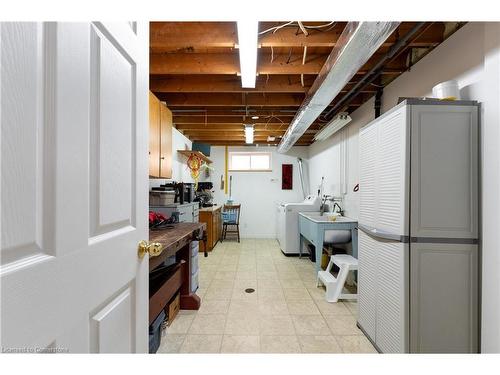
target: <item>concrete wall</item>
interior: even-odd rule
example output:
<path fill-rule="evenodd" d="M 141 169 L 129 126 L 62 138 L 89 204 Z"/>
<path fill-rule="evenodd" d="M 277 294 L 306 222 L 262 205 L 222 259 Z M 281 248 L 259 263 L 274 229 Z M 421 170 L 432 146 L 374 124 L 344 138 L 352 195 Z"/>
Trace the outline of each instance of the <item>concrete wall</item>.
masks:
<path fill-rule="evenodd" d="M 462 98 L 477 100 L 482 103 L 482 237 L 482 329 L 481 346 L 483 352 L 500 352 L 500 248 L 498 231 L 500 227 L 500 40 L 500 23 L 469 23 L 462 28 L 414 66 L 410 71 L 402 75 L 384 89 L 382 113 L 396 105 L 398 97 L 410 96 L 417 97 L 431 95 L 432 87 L 440 82 L 453 79 L 458 81 Z M 362 106 L 352 114 L 353 121 L 340 133 L 323 142 L 313 144 L 309 149 L 309 161 L 311 174 L 310 187 L 315 190 L 320 181 L 321 176 L 325 176 L 325 193 L 338 195 L 341 188 L 339 168 L 340 164 L 340 145 L 344 143 L 346 150 L 348 170 L 347 193 L 344 198 L 344 207 L 347 216 L 358 217 L 359 207 L 359 195 L 351 191 L 359 178 L 358 135 L 359 129 L 374 119 L 373 98 Z"/>

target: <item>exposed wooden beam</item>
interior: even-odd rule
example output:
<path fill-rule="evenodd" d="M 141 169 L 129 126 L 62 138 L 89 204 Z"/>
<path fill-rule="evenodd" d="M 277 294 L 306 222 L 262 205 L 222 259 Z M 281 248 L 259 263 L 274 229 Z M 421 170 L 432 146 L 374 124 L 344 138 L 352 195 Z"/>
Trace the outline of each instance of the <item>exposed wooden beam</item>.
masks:
<path fill-rule="evenodd" d="M 159 99 L 166 102 L 167 106 L 246 106 L 300 106 L 304 98 L 304 94 L 291 94 L 277 93 L 267 94 L 251 93 L 240 95 L 241 94 L 221 93 L 216 94 L 200 93 L 162 93 L 158 95 Z"/>
<path fill-rule="evenodd" d="M 154 92 L 253 92 L 262 92 L 303 93 L 307 92 L 315 78 L 314 74 L 305 76 L 305 87 L 301 86 L 300 75 L 262 75 L 257 77 L 256 82 L 256 86 L 254 89 L 242 88 L 240 77 L 232 75 L 174 75 L 159 79 L 152 79 L 150 82 L 150 90 Z"/>
<path fill-rule="evenodd" d="M 318 31 L 310 30 L 308 37 L 302 32 L 297 33 L 296 28 L 286 27 L 281 29 L 280 29 L 274 33 L 270 32 L 259 36 L 259 40 L 258 42 L 261 47 L 302 47 L 306 46 L 309 47 L 333 47 L 338 39 L 344 27 L 338 28 L 339 27 L 326 31 Z"/>
<path fill-rule="evenodd" d="M 306 75 L 304 78 L 304 87 L 301 83 L 300 75 L 261 75 L 256 78 L 256 89 L 241 88 L 241 81 L 239 77 L 231 75 L 174 75 L 150 80 L 150 90 L 156 93 L 183 92 L 187 93 L 192 92 L 208 93 L 217 92 L 230 92 L 239 93 L 243 92 L 294 93 L 306 93 L 314 81 L 316 75 Z M 366 88 L 364 92 L 376 92 L 376 88 Z M 347 92 L 349 86 L 342 91 Z"/>
<path fill-rule="evenodd" d="M 169 75 L 216 74 L 235 75 L 239 74 L 239 57 L 235 54 L 213 53 L 182 53 L 178 54 L 152 54 L 150 57 L 150 75 Z M 284 75 L 318 74 L 326 61 L 327 55 L 322 55 L 310 56 L 304 64 L 302 64 L 302 54 L 294 54 L 289 57 L 284 53 L 275 57 L 272 63 L 270 57 L 266 55 L 259 58 L 257 69 L 258 74 L 263 75 Z M 396 69 L 394 70 L 384 70 L 382 74 L 401 74 L 405 69 Z M 356 74 L 365 74 L 367 70 L 360 70 Z"/>
<path fill-rule="evenodd" d="M 230 47 L 234 47 L 237 42 L 237 31 L 235 22 L 150 22 L 150 46 L 152 50 L 173 52 L 176 51 L 188 51 L 193 48 Z"/>
<path fill-rule="evenodd" d="M 173 123 L 178 130 L 187 131 L 208 130 L 206 131 L 223 130 L 239 130 L 243 131 L 244 126 L 242 122 L 238 123 L 224 124 L 178 124 Z M 287 129 L 290 124 L 272 123 L 268 124 L 258 123 L 252 123 L 256 129 Z"/>
<path fill-rule="evenodd" d="M 252 119 L 250 115 L 245 118 L 243 116 L 236 116 L 232 117 L 226 116 L 215 117 L 193 116 L 174 116 L 173 121 L 176 125 L 185 124 L 197 124 L 202 126 L 206 124 L 240 124 L 243 122 L 261 123 L 265 123 L 270 119 L 263 117 L 256 120 Z M 273 117 L 269 122 L 272 124 L 288 124 L 292 117 Z"/>
<path fill-rule="evenodd" d="M 230 74 L 235 75 L 240 72 L 239 61 L 239 57 L 237 53 L 181 53 L 177 54 L 154 54 L 150 55 L 150 74 Z M 258 74 L 318 74 L 326 59 L 327 55 L 322 55 L 310 56 L 307 60 L 305 64 L 302 64 L 302 54 L 294 54 L 290 56 L 286 54 L 276 55 L 271 63 L 271 55 L 265 54 L 260 54 L 257 69 Z"/>
<path fill-rule="evenodd" d="M 185 118 L 189 119 L 197 117 L 209 118 L 216 118 L 229 117 L 241 119 L 241 117 L 246 116 L 250 117 L 256 115 L 264 118 L 270 116 L 274 116 L 280 118 L 283 122 L 282 118 L 294 117 L 296 112 L 296 107 L 284 108 L 274 108 L 270 107 L 262 108 L 244 108 L 246 107 L 238 108 L 231 107 L 225 108 L 205 108 L 197 110 L 196 109 L 176 108 L 169 106 L 173 114 L 174 118 Z M 219 121 L 226 122 L 231 122 L 229 119 Z M 213 121 L 217 122 L 220 120 L 215 120 Z"/>
<path fill-rule="evenodd" d="M 155 52 L 186 52 L 206 48 L 234 48 L 238 43 L 236 22 L 150 22 L 150 47 Z M 274 33 L 270 32 L 259 36 L 259 46 L 264 47 L 326 47 L 333 48 L 344 27 L 345 23 L 340 23 L 332 29 L 316 30 L 308 30 L 308 36 L 301 32 L 297 32 L 297 27 L 286 27 L 278 30 Z M 441 42 L 444 30 L 443 23 L 436 23 L 436 25 L 418 40 L 412 43 L 411 47 L 422 47 L 431 46 Z M 395 43 L 397 35 L 393 34 L 384 42 L 383 47 L 390 47 Z M 402 23 L 399 27 L 399 31 L 402 35 L 413 23 Z M 260 28 L 261 32 L 268 27 L 270 23 L 262 23 Z"/>
<path fill-rule="evenodd" d="M 259 145 L 263 145 L 276 146 L 280 143 L 278 139 L 276 140 L 271 142 L 263 141 L 257 142 L 252 145 L 248 145 L 243 141 L 216 141 L 204 142 L 213 146 L 250 146 L 248 147 Z M 310 145 L 313 141 L 297 141 L 297 143 L 293 146 L 306 146 Z"/>

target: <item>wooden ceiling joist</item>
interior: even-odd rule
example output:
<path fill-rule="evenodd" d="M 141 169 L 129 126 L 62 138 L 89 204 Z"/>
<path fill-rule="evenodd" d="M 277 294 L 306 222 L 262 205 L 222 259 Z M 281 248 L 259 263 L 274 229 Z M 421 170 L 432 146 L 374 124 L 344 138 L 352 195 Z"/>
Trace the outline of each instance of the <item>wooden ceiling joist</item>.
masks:
<path fill-rule="evenodd" d="M 304 94 L 291 93 L 272 93 L 268 94 L 256 93 L 241 94 L 223 93 L 212 94 L 206 93 L 161 93 L 157 95 L 161 101 L 165 101 L 168 106 L 178 107 L 185 106 L 224 106 L 228 107 L 235 106 L 300 106 L 304 98 Z"/>
<path fill-rule="evenodd" d="M 150 26 L 150 89 L 172 109 L 174 126 L 191 139 L 216 145 L 245 145 L 244 139 L 243 124 L 254 124 L 255 144 L 269 144 L 276 145 L 284 134 L 342 32 L 346 22 L 302 22 L 307 33 L 295 22 L 275 31 L 274 27 L 284 25 L 284 21 L 268 22 L 259 22 L 259 31 L 271 30 L 259 35 L 256 85 L 254 89 L 242 89 L 239 75 L 239 57 L 236 22 L 153 22 Z M 423 56 L 464 24 L 460 23 L 431 22 L 395 56 L 383 64 L 376 85 L 365 85 L 350 96 L 344 107 L 350 113 L 372 97 L 380 87 L 384 87 L 408 69 Z M 415 26 L 416 22 L 402 22 L 397 29 L 355 75 L 325 111 L 331 110 L 377 64 L 397 41 Z M 295 145 L 310 145 L 313 141 L 313 136 L 327 121 L 326 116 L 320 116 Z M 275 141 L 267 142 L 268 135 L 277 136 Z M 321 31 L 309 26 L 321 26 Z"/>
<path fill-rule="evenodd" d="M 240 77 L 232 75 L 174 75 L 164 78 L 152 79 L 150 82 L 150 88 L 153 92 L 160 93 L 172 93 L 179 92 L 188 93 L 192 92 L 207 93 L 234 92 L 233 93 L 249 92 L 286 93 L 306 93 L 310 88 L 315 79 L 315 75 L 304 75 L 304 87 L 302 84 L 300 75 L 261 75 L 256 78 L 256 88 L 242 88 Z M 375 88 L 367 88 L 363 92 L 376 92 Z M 348 85 L 343 92 L 347 92 L 351 85 Z"/>
<path fill-rule="evenodd" d="M 240 72 L 239 59 L 238 52 L 230 54 L 224 53 L 196 53 L 174 54 L 154 54 L 150 56 L 150 74 L 222 74 L 235 75 Z M 275 56 L 271 59 L 271 54 L 260 54 L 257 69 L 257 74 L 318 74 L 327 58 L 327 55 L 322 55 L 310 56 L 304 64 L 302 64 L 302 54 L 294 54 L 289 56 L 285 54 Z"/>
<path fill-rule="evenodd" d="M 246 120 L 251 121 L 254 123 L 267 123 L 268 121 L 273 124 L 288 124 L 292 118 L 291 116 L 289 117 L 281 116 L 269 118 L 270 117 L 259 117 L 259 119 L 252 119 L 251 116 L 234 116 L 229 117 L 227 116 L 213 117 L 191 116 L 173 116 L 173 122 L 177 124 L 201 125 L 202 126 L 208 124 L 210 125 L 215 124 L 227 125 L 234 124 L 240 124 L 241 122 Z"/>
<path fill-rule="evenodd" d="M 235 75 L 189 75 L 179 76 L 173 75 L 166 78 L 154 79 L 150 80 L 150 89 L 155 92 L 252 92 L 303 93 L 307 92 L 315 79 L 315 75 L 306 75 L 304 78 L 304 87 L 301 83 L 300 75 L 262 75 L 257 77 L 256 82 L 256 86 L 254 89 L 242 88 L 240 77 Z"/>

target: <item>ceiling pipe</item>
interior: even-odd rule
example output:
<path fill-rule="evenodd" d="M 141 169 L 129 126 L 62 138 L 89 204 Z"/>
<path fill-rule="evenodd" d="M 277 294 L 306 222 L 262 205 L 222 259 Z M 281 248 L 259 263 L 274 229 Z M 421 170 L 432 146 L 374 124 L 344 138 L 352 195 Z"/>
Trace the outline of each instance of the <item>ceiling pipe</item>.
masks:
<path fill-rule="evenodd" d="M 380 60 L 376 65 L 372 68 L 344 95 L 323 117 L 327 119 L 329 118 L 346 105 L 346 102 L 351 100 L 364 88 L 379 76 L 384 65 L 387 61 L 393 58 L 400 49 L 406 46 L 411 38 L 416 34 L 425 26 L 426 22 L 419 22 L 402 38 L 398 40 Z"/>
<path fill-rule="evenodd" d="M 295 144 L 308 128 L 319 116 L 357 72 L 368 60 L 397 27 L 400 22 L 349 22 L 343 31 L 304 100 L 292 121 L 285 135 L 278 146 L 278 152 L 282 153 L 286 152 Z"/>

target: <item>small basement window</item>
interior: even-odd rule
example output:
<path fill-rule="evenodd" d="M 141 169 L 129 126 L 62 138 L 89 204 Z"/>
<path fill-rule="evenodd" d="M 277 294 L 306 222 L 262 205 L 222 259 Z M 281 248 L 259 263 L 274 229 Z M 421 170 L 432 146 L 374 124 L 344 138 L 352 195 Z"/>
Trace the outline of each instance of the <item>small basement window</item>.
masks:
<path fill-rule="evenodd" d="M 229 171 L 251 171 L 255 172 L 262 171 L 272 171 L 271 164 L 271 152 L 229 152 Z"/>

